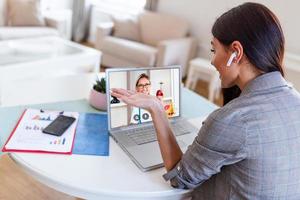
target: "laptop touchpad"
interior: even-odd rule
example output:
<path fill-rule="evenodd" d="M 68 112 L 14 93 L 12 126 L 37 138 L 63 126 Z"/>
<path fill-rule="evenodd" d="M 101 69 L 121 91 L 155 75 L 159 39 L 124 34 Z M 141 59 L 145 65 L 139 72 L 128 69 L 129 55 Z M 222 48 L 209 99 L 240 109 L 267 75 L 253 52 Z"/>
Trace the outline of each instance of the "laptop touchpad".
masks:
<path fill-rule="evenodd" d="M 128 151 L 136 160 L 139 164 L 145 168 L 156 165 L 162 164 L 163 162 L 160 151 L 159 147 L 158 142 L 152 142 L 146 144 L 129 147 L 128 146 Z"/>

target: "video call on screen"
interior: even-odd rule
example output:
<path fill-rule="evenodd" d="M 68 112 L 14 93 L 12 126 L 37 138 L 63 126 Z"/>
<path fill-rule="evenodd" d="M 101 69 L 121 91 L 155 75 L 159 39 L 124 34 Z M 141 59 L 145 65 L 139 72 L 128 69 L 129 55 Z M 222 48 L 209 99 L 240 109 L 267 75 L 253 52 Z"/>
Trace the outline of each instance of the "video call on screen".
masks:
<path fill-rule="evenodd" d="M 161 69 L 141 70 L 137 70 L 109 72 L 109 78 L 110 88 L 121 88 L 134 91 L 136 92 L 154 96 L 160 100 L 163 106 L 167 116 L 170 118 L 172 117 L 179 116 L 180 112 L 179 107 L 179 99 L 180 75 L 179 69 Z M 133 125 L 139 124 L 152 121 L 151 116 L 149 112 L 143 109 L 137 107 L 129 106 L 124 103 L 118 99 L 114 97 L 110 96 L 110 106 L 111 128 Z"/>

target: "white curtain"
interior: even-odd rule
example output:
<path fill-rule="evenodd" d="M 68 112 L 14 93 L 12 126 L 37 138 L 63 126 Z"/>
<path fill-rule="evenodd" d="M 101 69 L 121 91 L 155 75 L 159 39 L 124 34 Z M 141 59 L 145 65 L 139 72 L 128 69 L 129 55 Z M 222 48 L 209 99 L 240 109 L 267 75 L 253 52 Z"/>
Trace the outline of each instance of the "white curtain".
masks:
<path fill-rule="evenodd" d="M 89 27 L 90 23 L 90 18 L 92 5 L 90 0 L 73 0 L 73 7 L 72 30 L 72 39 L 77 42 L 81 42 L 81 41 L 85 40 L 88 34 Z"/>

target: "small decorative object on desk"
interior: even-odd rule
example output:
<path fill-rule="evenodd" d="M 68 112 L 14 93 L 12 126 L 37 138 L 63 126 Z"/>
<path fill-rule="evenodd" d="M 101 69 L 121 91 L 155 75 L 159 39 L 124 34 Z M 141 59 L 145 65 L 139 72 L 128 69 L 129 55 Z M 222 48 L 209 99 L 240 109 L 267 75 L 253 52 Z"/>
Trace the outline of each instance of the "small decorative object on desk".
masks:
<path fill-rule="evenodd" d="M 120 102 L 120 100 L 116 98 L 118 97 L 111 96 L 113 98 L 110 103 L 113 104 L 121 103 Z"/>
<path fill-rule="evenodd" d="M 100 80 L 98 79 L 91 90 L 89 100 L 90 105 L 99 110 L 107 110 L 107 105 L 106 88 L 106 83 L 105 78 L 101 78 Z"/>

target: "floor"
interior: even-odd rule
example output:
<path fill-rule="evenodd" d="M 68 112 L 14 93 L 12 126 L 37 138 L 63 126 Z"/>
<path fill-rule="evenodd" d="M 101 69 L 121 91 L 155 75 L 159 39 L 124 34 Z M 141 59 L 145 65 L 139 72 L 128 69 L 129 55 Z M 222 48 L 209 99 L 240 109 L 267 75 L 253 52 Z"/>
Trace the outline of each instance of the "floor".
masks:
<path fill-rule="evenodd" d="M 18 167 L 9 157 L 8 155 L 3 155 L 0 160 L 0 200 L 59 200 L 79 200 L 79 199 L 65 194 L 57 191 L 46 186 L 40 183 L 23 172 L 23 170 Z"/>
<path fill-rule="evenodd" d="M 206 82 L 199 80 L 197 83 L 195 90 L 196 93 L 202 96 L 207 98 L 208 96 L 208 86 L 207 82 Z M 214 99 L 214 103 L 219 106 L 222 106 L 223 104 L 223 97 L 220 93 L 219 98 Z"/>

